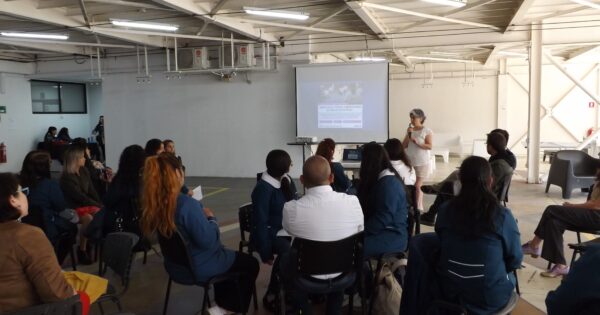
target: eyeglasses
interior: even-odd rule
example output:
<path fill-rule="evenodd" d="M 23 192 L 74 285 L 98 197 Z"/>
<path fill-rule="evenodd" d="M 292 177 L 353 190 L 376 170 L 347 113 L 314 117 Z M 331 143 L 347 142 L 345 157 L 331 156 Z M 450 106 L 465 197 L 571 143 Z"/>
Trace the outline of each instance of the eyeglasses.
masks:
<path fill-rule="evenodd" d="M 29 187 L 23 187 L 19 189 L 18 192 L 21 192 L 27 196 L 29 195 Z"/>

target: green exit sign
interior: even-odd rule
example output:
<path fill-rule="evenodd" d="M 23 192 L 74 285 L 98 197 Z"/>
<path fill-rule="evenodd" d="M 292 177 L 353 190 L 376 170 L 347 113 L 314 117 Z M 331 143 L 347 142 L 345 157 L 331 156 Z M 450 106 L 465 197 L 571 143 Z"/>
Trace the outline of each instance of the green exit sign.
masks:
<path fill-rule="evenodd" d="M 0 114 L 6 114 L 6 106 L 0 106 Z"/>

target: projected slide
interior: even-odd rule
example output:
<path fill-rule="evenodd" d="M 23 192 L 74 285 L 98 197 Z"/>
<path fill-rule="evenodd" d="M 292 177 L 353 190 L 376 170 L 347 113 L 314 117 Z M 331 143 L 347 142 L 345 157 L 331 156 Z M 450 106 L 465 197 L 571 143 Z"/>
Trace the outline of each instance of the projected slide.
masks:
<path fill-rule="evenodd" d="M 321 139 L 330 137 L 339 142 L 356 142 L 385 141 L 388 136 L 388 73 L 387 64 L 379 63 L 375 64 L 342 64 L 302 66 L 296 68 L 297 125 L 297 135 L 309 137 L 315 136 Z"/>

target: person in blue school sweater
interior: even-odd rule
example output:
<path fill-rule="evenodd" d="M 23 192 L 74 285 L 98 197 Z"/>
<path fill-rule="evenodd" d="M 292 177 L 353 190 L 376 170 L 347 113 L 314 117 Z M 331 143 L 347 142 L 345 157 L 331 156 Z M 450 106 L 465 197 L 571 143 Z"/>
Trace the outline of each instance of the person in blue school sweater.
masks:
<path fill-rule="evenodd" d="M 334 153 L 336 144 L 334 140 L 330 138 L 326 138 L 321 141 L 317 147 L 315 154 L 323 157 L 330 163 L 330 167 L 334 176 L 334 180 L 331 185 L 334 191 L 339 192 L 347 192 L 351 185 L 350 179 L 346 176 L 344 168 L 339 162 L 333 162 Z"/>
<path fill-rule="evenodd" d="M 600 264 L 600 244 L 594 244 L 589 246 L 579 260 L 574 263 L 572 269 L 556 290 L 549 292 L 545 301 L 548 315 L 574 314 L 589 315 L 595 315 L 600 314 L 600 274 L 597 269 Z"/>
<path fill-rule="evenodd" d="M 282 150 L 273 150 L 266 156 L 266 164 L 267 170 L 261 174 L 251 196 L 253 206 L 252 225 L 252 230 L 250 234 L 250 243 L 259 254 L 262 262 L 273 266 L 268 288 L 263 299 L 264 306 L 271 311 L 275 311 L 275 298 L 279 290 L 279 284 L 276 276 L 279 269 L 279 257 L 290 249 L 290 237 L 278 237 L 278 232 L 282 231 L 282 215 L 283 207 L 286 202 L 296 198 L 296 192 L 291 178 L 287 175 L 292 164 L 289 154 Z"/>
<path fill-rule="evenodd" d="M 379 144 L 372 142 L 363 146 L 360 174 L 360 182 L 358 186 L 357 193 L 365 218 L 364 258 L 369 258 L 386 253 L 396 253 L 406 251 L 408 236 L 407 224 L 408 214 L 406 196 L 402 180 L 392 165 L 385 149 Z"/>
<path fill-rule="evenodd" d="M 440 242 L 441 250 L 437 268 L 438 275 L 444 299 L 453 302 L 460 302 L 470 314 L 493 314 L 504 307 L 508 302 L 515 287 L 512 272 L 521 266 L 523 256 L 520 246 L 520 235 L 516 222 L 509 209 L 502 207 L 492 189 L 494 180 L 490 163 L 481 157 L 471 156 L 464 160 L 459 169 L 459 177 L 462 186 L 459 195 L 443 204 L 440 208 L 435 226 L 435 230 Z"/>
<path fill-rule="evenodd" d="M 191 276 L 188 269 L 166 259 L 164 265 L 169 274 L 175 281 L 188 283 L 194 279 L 204 282 L 215 276 L 228 272 L 241 274 L 239 281 L 222 281 L 214 284 L 214 295 L 217 306 L 208 310 L 210 314 L 223 314 L 232 312 L 245 313 L 248 309 L 259 268 L 258 261 L 250 255 L 227 249 L 221 244 L 218 224 L 213 212 L 194 199 L 180 192 L 184 177 L 180 161 L 172 154 L 166 152 L 146 159 L 143 171 L 143 185 L 142 196 L 143 208 L 141 224 L 142 231 L 147 237 L 157 232 L 166 237 L 171 237 L 175 233 L 179 232 L 183 238 L 191 258 L 192 268 L 195 277 Z"/>

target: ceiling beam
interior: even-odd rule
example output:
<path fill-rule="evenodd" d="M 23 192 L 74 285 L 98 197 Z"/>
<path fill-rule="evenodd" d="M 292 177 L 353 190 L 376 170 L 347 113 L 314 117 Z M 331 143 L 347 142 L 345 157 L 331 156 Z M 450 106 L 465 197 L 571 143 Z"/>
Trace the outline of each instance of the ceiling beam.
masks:
<path fill-rule="evenodd" d="M 342 13 L 348 9 L 348 8 L 345 4 L 331 11 L 327 14 L 319 18 L 313 22 L 308 25 L 310 27 L 314 27 L 321 23 L 326 21 Z M 296 32 L 295 32 L 290 35 L 284 38 L 289 39 L 304 33 L 307 31 L 303 30 L 300 30 Z"/>
<path fill-rule="evenodd" d="M 580 6 L 572 9 L 561 11 L 559 11 L 548 14 L 533 18 L 526 19 L 521 22 L 521 24 L 526 25 L 530 24 L 531 22 L 535 22 L 542 21 L 546 19 L 548 19 L 561 16 L 566 15 L 577 12 L 587 9 L 589 9 L 589 7 L 585 6 Z"/>
<path fill-rule="evenodd" d="M 463 12 L 497 1 L 498 0 L 481 0 L 476 2 L 470 3 L 465 6 L 461 8 L 454 9 L 440 15 L 442 17 L 447 17 Z M 432 19 L 423 19 L 425 20 L 418 21 L 397 29 L 394 29 L 394 32 L 402 32 L 413 28 L 419 26 L 426 24 L 433 21 Z"/>
<path fill-rule="evenodd" d="M 251 25 L 243 24 L 238 21 L 219 15 L 210 17 L 211 8 L 210 10 L 207 3 L 196 3 L 191 0 L 152 0 L 155 2 L 166 6 L 181 12 L 189 14 L 208 22 L 213 23 L 218 26 L 247 37 L 260 41 L 279 42 L 279 40 L 273 35 L 264 33 L 260 30 L 255 28 Z"/>
<path fill-rule="evenodd" d="M 511 19 L 506 26 L 504 30 L 504 32 L 510 31 L 514 29 L 516 25 L 522 22 L 523 22 L 525 16 L 529 9 L 533 4 L 535 0 L 523 0 L 518 8 L 515 12 Z"/>
<path fill-rule="evenodd" d="M 405 65 L 410 68 L 413 68 L 414 66 L 414 65 L 410 59 L 405 55 L 403 51 L 398 49 L 394 49 L 393 51 L 398 59 Z"/>
<path fill-rule="evenodd" d="M 346 1 L 346 3 L 361 19 L 376 35 L 378 38 L 383 39 L 386 37 L 387 29 L 383 24 L 374 17 L 372 12 L 367 8 L 362 5 L 363 1 Z"/>
<path fill-rule="evenodd" d="M 564 61 L 568 62 L 572 62 L 581 59 L 587 55 L 588 55 L 593 52 L 597 52 L 597 50 L 600 46 L 596 45 L 597 46 L 590 46 L 581 48 L 569 54 L 568 58 Z"/>
<path fill-rule="evenodd" d="M 489 53 L 484 62 L 484 68 L 490 68 L 492 65 L 492 61 L 496 58 L 494 58 L 497 53 L 501 50 L 504 49 L 499 45 L 495 45 L 494 47 Z"/>
<path fill-rule="evenodd" d="M 430 19 L 459 24 L 478 27 L 484 28 L 488 28 L 496 30 L 500 30 L 500 28 L 493 25 L 473 22 L 434 15 L 433 15 L 412 11 L 389 6 L 387 6 L 366 2 L 358 2 L 359 5 L 381 10 L 398 13 L 421 17 Z"/>
<path fill-rule="evenodd" d="M 202 40 L 223 42 L 221 41 L 229 42 L 232 40 L 228 37 L 223 38 L 219 37 L 214 37 L 193 35 L 174 33 L 170 33 L 153 31 L 149 31 L 126 29 L 109 28 L 101 27 L 93 27 L 92 29 L 95 31 L 110 32 L 126 34 L 146 35 L 153 36 L 159 36 L 169 38 L 182 38 Z M 234 42 L 239 43 L 255 43 L 255 41 L 251 40 L 233 39 Z"/>
<path fill-rule="evenodd" d="M 21 0 L 17 1 L 0 1 L 0 12 L 27 20 L 31 20 L 39 22 L 68 28 L 88 33 L 91 31 L 85 26 L 85 22 L 82 17 L 65 17 L 64 10 L 58 9 L 45 9 L 43 10 L 37 9 L 37 1 L 33 0 Z M 129 42 L 155 47 L 165 47 L 162 38 L 153 37 L 142 35 L 119 34 L 114 32 L 104 31 L 96 31 L 97 35 L 102 35 Z"/>
<path fill-rule="evenodd" d="M 305 26 L 275 22 L 271 22 L 259 20 L 241 19 L 236 19 L 240 23 L 247 23 L 255 25 L 263 25 L 279 27 L 292 29 L 296 29 L 315 32 L 330 33 L 336 34 L 351 35 L 363 36 L 367 34 L 360 32 L 346 31 L 330 29 L 320 28 Z"/>
<path fill-rule="evenodd" d="M 68 54 L 87 55 L 92 50 L 86 50 L 85 48 L 81 47 L 67 45 L 63 45 L 54 43 L 44 43 L 28 41 L 21 41 L 13 39 L 7 40 L 0 38 L 0 44 L 9 45 L 20 47 L 51 52 L 64 54 Z"/>
<path fill-rule="evenodd" d="M 219 0 L 219 1 L 211 10 L 209 14 L 211 16 L 213 16 L 218 13 L 218 12 L 225 4 L 228 0 Z"/>

